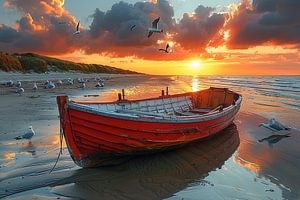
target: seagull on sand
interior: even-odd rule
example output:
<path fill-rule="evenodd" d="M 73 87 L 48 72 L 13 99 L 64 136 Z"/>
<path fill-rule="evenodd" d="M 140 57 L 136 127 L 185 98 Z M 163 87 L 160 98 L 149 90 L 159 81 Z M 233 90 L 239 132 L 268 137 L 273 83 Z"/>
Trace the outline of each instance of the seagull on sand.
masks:
<path fill-rule="evenodd" d="M 17 81 L 16 86 L 18 88 L 22 87 L 20 86 L 22 85 L 20 81 Z"/>
<path fill-rule="evenodd" d="M 60 85 L 64 84 L 63 83 L 62 80 L 58 80 L 57 84 Z"/>
<path fill-rule="evenodd" d="M 86 84 L 83 82 L 79 84 L 79 88 L 83 88 L 82 89 L 86 88 Z"/>
<path fill-rule="evenodd" d="M 33 130 L 32 126 L 29 126 L 29 130 L 25 133 L 22 135 L 15 138 L 16 140 L 25 139 L 31 140 L 31 139 L 35 134 L 34 130 Z"/>
<path fill-rule="evenodd" d="M 158 29 L 158 23 L 160 19 L 160 17 L 159 17 L 152 22 L 152 27 L 147 30 L 149 30 L 148 37 L 148 38 L 154 33 L 161 33 L 164 31 L 162 29 Z"/>
<path fill-rule="evenodd" d="M 67 85 L 73 85 L 73 80 L 70 78 L 68 78 L 67 81 Z"/>
<path fill-rule="evenodd" d="M 6 82 L 6 86 L 11 87 L 15 84 L 14 83 L 12 80 L 8 80 L 10 81 Z"/>
<path fill-rule="evenodd" d="M 48 89 L 54 89 L 55 88 L 55 84 L 54 83 L 50 81 L 46 86 L 45 88 Z"/>
<path fill-rule="evenodd" d="M 95 87 L 104 87 L 104 81 L 100 80 L 96 85 Z"/>
<path fill-rule="evenodd" d="M 33 85 L 32 90 L 35 92 L 38 88 L 36 82 L 34 82 Z"/>
<path fill-rule="evenodd" d="M 130 29 L 132 31 L 135 29 L 136 25 L 132 25 Z"/>
<path fill-rule="evenodd" d="M 19 93 L 17 94 L 22 95 L 24 93 L 24 89 L 21 87 L 19 88 L 17 88 L 16 93 Z"/>
<path fill-rule="evenodd" d="M 44 84 L 45 86 L 49 84 L 49 80 L 46 80 Z"/>
<path fill-rule="evenodd" d="M 79 21 L 76 27 L 76 31 L 72 34 L 75 35 L 80 34 L 79 25 L 80 25 L 80 21 Z"/>
<path fill-rule="evenodd" d="M 165 53 L 169 53 L 169 50 L 168 50 L 170 46 L 169 45 L 168 43 L 165 48 L 166 49 L 162 49 L 162 48 L 158 50 L 160 51 L 164 51 Z"/>
<path fill-rule="evenodd" d="M 288 130 L 290 129 L 287 127 L 286 127 L 277 121 L 273 118 L 272 118 L 266 123 L 262 123 L 258 126 L 262 126 L 271 130 L 275 132 L 277 131 Z"/>

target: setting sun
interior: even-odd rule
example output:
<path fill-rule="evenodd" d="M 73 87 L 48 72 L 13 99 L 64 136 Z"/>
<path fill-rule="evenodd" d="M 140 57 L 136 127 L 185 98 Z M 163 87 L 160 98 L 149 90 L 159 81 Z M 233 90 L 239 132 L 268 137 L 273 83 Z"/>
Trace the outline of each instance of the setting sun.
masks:
<path fill-rule="evenodd" d="M 192 60 L 190 64 L 190 67 L 193 69 L 200 69 L 202 65 L 200 60 Z"/>

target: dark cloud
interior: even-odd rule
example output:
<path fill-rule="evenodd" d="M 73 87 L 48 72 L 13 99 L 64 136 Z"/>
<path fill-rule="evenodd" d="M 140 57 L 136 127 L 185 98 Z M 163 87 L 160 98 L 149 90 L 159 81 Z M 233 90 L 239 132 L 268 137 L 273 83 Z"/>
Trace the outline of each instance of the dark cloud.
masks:
<path fill-rule="evenodd" d="M 81 50 L 88 54 L 100 54 L 115 57 L 131 56 L 151 60 L 178 60 L 207 53 L 206 47 L 214 47 L 226 44 L 230 48 L 247 48 L 259 45 L 289 45 L 289 47 L 300 48 L 300 0 L 255 0 L 251 3 L 245 0 L 241 3 L 235 13 L 215 13 L 213 8 L 198 5 L 193 14 L 186 14 L 176 23 L 173 8 L 167 0 L 159 0 L 155 3 L 147 2 L 138 2 L 133 5 L 122 1 L 113 5 L 110 10 L 104 12 L 97 8 L 90 17 L 92 22 L 86 30 L 81 27 L 81 35 L 73 35 L 78 20 L 63 8 L 64 0 L 4 0 L 5 7 L 19 11 L 22 15 L 12 28 L 0 23 L 0 50 L 11 52 L 34 52 L 48 54 L 60 54 L 71 53 L 77 50 Z M 147 35 L 148 29 L 157 17 L 161 18 L 159 25 L 165 32 L 161 34 L 154 34 L 149 39 Z M 172 53 L 167 55 L 158 52 L 158 48 L 164 47 L 166 43 L 171 41 L 175 42 Z M 230 33 L 230 38 L 225 41 L 222 34 L 227 29 Z M 210 56 L 216 59 L 222 59 L 222 56 Z M 133 31 L 129 30 L 132 25 L 136 25 Z"/>
<path fill-rule="evenodd" d="M 292 45 L 300 43 L 300 0 L 254 0 L 251 6 L 249 2 L 245 2 L 239 6 L 236 15 L 231 19 L 229 21 L 226 28 L 230 30 L 230 37 L 227 43 L 228 48 L 247 48 L 262 45 Z"/>
<path fill-rule="evenodd" d="M 159 26 L 167 32 L 173 31 L 175 22 L 173 18 L 174 14 L 173 8 L 171 6 L 166 0 L 160 0 L 155 4 L 148 2 L 138 2 L 134 4 L 129 4 L 122 1 L 113 5 L 111 9 L 104 13 L 97 8 L 92 16 L 92 22 L 87 33 L 85 40 L 86 42 L 83 48 L 87 54 L 96 53 L 100 53 L 109 54 L 115 56 L 131 56 L 129 55 L 140 57 L 146 50 L 141 48 L 153 49 L 152 51 L 156 50 L 156 41 L 165 39 L 165 34 L 154 34 L 151 38 L 147 38 L 148 30 L 150 27 L 153 20 L 158 17 L 161 17 Z M 130 31 L 130 26 L 136 25 L 134 31 Z"/>
<path fill-rule="evenodd" d="M 224 26 L 225 18 L 223 14 L 212 13 L 214 8 L 206 7 L 200 5 L 196 9 L 194 15 L 184 14 L 176 28 L 176 34 L 174 38 L 176 42 L 178 42 L 184 49 L 194 51 L 203 52 L 209 43 L 219 34 L 219 30 Z"/>

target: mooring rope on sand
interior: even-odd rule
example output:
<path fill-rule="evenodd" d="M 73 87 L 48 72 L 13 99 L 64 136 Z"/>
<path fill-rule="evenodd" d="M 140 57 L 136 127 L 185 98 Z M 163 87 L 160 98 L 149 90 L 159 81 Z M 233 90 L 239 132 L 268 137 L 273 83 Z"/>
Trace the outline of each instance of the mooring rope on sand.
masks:
<path fill-rule="evenodd" d="M 60 148 L 56 161 L 54 165 L 50 171 L 49 174 L 53 171 L 57 164 L 61 154 L 62 154 L 62 150 L 63 136 L 63 129 L 64 128 L 60 127 Z"/>

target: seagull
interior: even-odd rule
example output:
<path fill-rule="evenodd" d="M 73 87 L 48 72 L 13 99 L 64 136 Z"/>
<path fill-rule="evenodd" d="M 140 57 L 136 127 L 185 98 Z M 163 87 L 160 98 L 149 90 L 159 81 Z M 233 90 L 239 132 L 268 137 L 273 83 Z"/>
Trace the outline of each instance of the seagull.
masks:
<path fill-rule="evenodd" d="M 24 139 L 32 140 L 31 139 L 35 134 L 34 130 L 33 130 L 32 126 L 29 126 L 29 130 L 27 132 L 20 136 L 14 138 L 17 140 Z"/>
<path fill-rule="evenodd" d="M 161 33 L 164 31 L 162 29 L 158 29 L 158 23 L 160 19 L 160 17 L 159 17 L 152 22 L 152 27 L 147 30 L 149 30 L 148 37 L 148 38 L 154 33 Z"/>
<path fill-rule="evenodd" d="M 55 84 L 54 83 L 50 81 L 48 84 L 48 86 L 47 84 L 45 88 L 48 89 L 54 89 L 55 88 Z"/>
<path fill-rule="evenodd" d="M 77 83 L 84 83 L 85 82 L 84 79 L 80 78 L 77 78 Z"/>
<path fill-rule="evenodd" d="M 12 87 L 14 84 L 15 83 L 11 80 L 10 79 L 7 83 L 6 81 L 6 85 L 9 87 Z"/>
<path fill-rule="evenodd" d="M 45 80 L 47 81 L 44 83 L 45 86 L 49 84 L 49 80 Z"/>
<path fill-rule="evenodd" d="M 275 132 L 277 131 L 288 130 L 289 130 L 289 128 L 284 126 L 284 125 L 281 124 L 273 118 L 272 118 L 266 123 L 262 123 L 258 126 L 262 126 L 271 130 Z"/>
<path fill-rule="evenodd" d="M 33 85 L 32 90 L 35 92 L 38 88 L 36 82 L 34 82 Z"/>
<path fill-rule="evenodd" d="M 60 85 L 64 84 L 63 83 L 62 80 L 58 80 L 57 84 Z"/>
<path fill-rule="evenodd" d="M 162 48 L 158 50 L 160 51 L 164 51 L 165 53 L 169 53 L 168 49 L 170 49 L 168 48 L 170 47 L 168 43 L 165 48 L 166 49 L 162 49 Z"/>
<path fill-rule="evenodd" d="M 136 25 L 132 25 L 130 29 L 132 31 L 135 29 Z"/>
<path fill-rule="evenodd" d="M 83 88 L 82 89 L 86 88 L 86 84 L 83 82 L 79 84 L 79 88 Z"/>
<path fill-rule="evenodd" d="M 67 85 L 73 85 L 73 80 L 69 78 L 67 81 Z"/>
<path fill-rule="evenodd" d="M 80 20 L 77 25 L 76 30 L 73 34 L 74 35 L 80 34 L 79 26 L 80 24 Z"/>
<path fill-rule="evenodd" d="M 22 87 L 21 86 L 21 82 L 19 81 L 17 81 L 16 86 L 18 88 Z"/>
<path fill-rule="evenodd" d="M 104 81 L 100 80 L 96 85 L 95 87 L 104 87 Z"/>
<path fill-rule="evenodd" d="M 17 88 L 16 93 L 19 93 L 17 94 L 22 95 L 23 92 L 24 94 L 24 90 L 21 86 L 20 88 Z"/>

